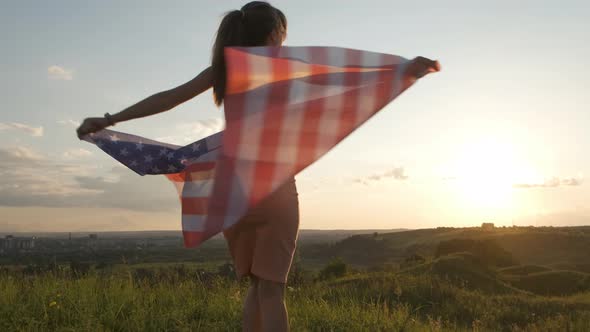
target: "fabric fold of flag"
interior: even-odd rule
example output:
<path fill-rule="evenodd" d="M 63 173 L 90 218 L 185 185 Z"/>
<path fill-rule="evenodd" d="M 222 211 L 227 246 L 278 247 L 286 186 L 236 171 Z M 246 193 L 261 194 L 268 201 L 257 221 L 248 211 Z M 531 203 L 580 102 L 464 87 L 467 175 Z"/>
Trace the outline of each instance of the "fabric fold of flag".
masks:
<path fill-rule="evenodd" d="M 141 137 L 105 129 L 84 137 L 85 140 L 96 145 L 105 152 L 139 175 L 147 175 L 164 174 L 174 185 L 180 198 L 182 215 L 182 227 L 185 247 L 195 247 L 203 241 L 205 233 L 205 222 L 208 204 L 214 178 L 216 163 L 218 158 L 222 140 L 222 132 L 210 136 L 183 147 L 155 141 Z"/>
<path fill-rule="evenodd" d="M 232 226 L 250 209 L 296 174 L 317 160 L 416 81 L 415 77 L 404 74 L 408 60 L 398 56 L 336 47 L 258 47 L 238 48 L 225 48 L 227 71 L 227 88 L 224 103 L 226 122 L 221 152 L 218 162 L 207 219 L 208 224 L 221 230 Z"/>
<path fill-rule="evenodd" d="M 193 247 L 237 223 L 245 213 L 299 172 L 317 160 L 415 82 L 417 78 L 404 74 L 408 60 L 398 56 L 336 47 L 231 47 L 225 49 L 227 72 L 227 85 L 224 107 L 226 126 L 224 131 L 182 147 L 104 129 L 85 138 L 138 174 L 164 174 L 177 187 L 182 207 L 182 227 L 186 247 Z"/>

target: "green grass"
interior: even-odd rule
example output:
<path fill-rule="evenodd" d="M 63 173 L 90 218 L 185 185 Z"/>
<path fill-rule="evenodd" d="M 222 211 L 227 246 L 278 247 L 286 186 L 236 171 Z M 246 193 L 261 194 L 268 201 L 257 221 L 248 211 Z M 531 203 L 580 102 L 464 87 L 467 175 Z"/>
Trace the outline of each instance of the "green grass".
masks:
<path fill-rule="evenodd" d="M 568 271 L 559 270 L 555 271 L 548 271 L 533 273 L 527 275 L 509 278 L 505 279 L 508 281 L 514 286 L 527 291 L 542 295 L 551 295 L 556 296 L 577 294 L 576 293 L 590 289 L 590 274 L 574 271 Z"/>
<path fill-rule="evenodd" d="M 507 294 L 522 293 L 522 291 L 499 279 L 496 272 L 490 268 L 485 266 L 480 263 L 475 256 L 469 253 L 457 253 L 450 255 L 441 257 L 430 262 L 413 267 L 402 271 L 402 274 L 435 276 L 442 280 L 459 288 L 475 291 L 488 294 Z"/>
<path fill-rule="evenodd" d="M 357 273 L 340 278 L 321 282 L 310 282 L 294 287 L 289 287 L 287 292 L 291 326 L 294 331 L 493 331 L 501 330 L 558 331 L 590 331 L 590 293 L 566 297 L 544 297 L 526 293 L 492 294 L 461 287 L 435 275 L 428 274 L 378 273 Z M 74 278 L 63 275 L 46 274 L 38 276 L 25 276 L 13 273 L 0 274 L 0 331 L 37 331 L 41 330 L 70 331 L 232 331 L 240 329 L 240 310 L 247 285 L 230 279 L 212 277 L 200 279 L 191 274 L 181 275 L 173 270 L 165 274 L 161 271 L 154 275 L 156 279 L 143 281 L 133 274 L 133 268 L 121 269 L 114 275 L 92 272 L 88 276 Z"/>
<path fill-rule="evenodd" d="M 500 273 L 506 275 L 527 275 L 533 273 L 543 272 L 552 270 L 549 268 L 544 266 L 534 265 L 516 265 L 518 266 L 513 266 L 500 269 L 499 270 Z"/>

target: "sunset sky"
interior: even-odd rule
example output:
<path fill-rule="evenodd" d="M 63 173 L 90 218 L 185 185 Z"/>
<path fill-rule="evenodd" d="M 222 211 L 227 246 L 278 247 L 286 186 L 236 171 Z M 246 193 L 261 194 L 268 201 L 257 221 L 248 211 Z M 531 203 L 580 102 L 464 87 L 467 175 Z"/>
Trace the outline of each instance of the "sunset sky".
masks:
<path fill-rule="evenodd" d="M 289 21 L 287 46 L 340 46 L 400 55 L 409 58 L 419 55 L 440 60 L 444 71 L 425 77 L 329 153 L 297 177 L 301 212 L 301 228 L 336 229 L 415 228 L 478 225 L 487 220 L 500 225 L 590 225 L 590 186 L 584 179 L 590 172 L 590 92 L 590 4 L 586 1 L 424 1 L 319 1 L 299 0 L 270 2 L 285 12 Z M 76 138 L 75 129 L 83 118 L 116 112 L 152 94 L 185 83 L 208 65 L 213 38 L 223 12 L 243 6 L 244 1 L 22 1 L 2 4 L 0 11 L 0 73 L 0 231 L 91 231 L 180 229 L 180 208 L 174 187 L 162 176 L 140 177 L 91 145 Z M 167 113 L 116 125 L 115 130 L 177 144 L 189 143 L 223 128 L 223 115 L 207 92 Z"/>

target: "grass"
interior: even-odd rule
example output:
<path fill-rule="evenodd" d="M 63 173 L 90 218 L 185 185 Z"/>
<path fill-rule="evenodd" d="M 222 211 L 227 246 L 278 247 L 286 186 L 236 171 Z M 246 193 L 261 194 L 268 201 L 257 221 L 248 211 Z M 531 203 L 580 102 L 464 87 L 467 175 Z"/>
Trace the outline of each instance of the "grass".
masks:
<path fill-rule="evenodd" d="M 510 283 L 519 288 L 525 290 L 542 295 L 552 295 L 556 296 L 577 294 L 578 292 L 590 289 L 590 274 L 574 271 L 555 270 L 528 274 L 529 275 L 515 277 L 508 279 Z"/>
<path fill-rule="evenodd" d="M 551 269 L 547 267 L 543 266 L 535 265 L 520 265 L 516 266 L 513 266 L 500 269 L 499 270 L 500 273 L 506 275 L 528 275 L 528 274 L 541 272 L 550 271 Z"/>
<path fill-rule="evenodd" d="M 590 330 L 590 294 L 579 294 L 568 297 L 544 297 L 532 294 L 486 294 L 476 290 L 462 287 L 431 274 L 369 273 L 364 272 L 321 282 L 308 282 L 287 289 L 291 328 L 296 331 L 504 331 L 583 331 Z M 112 275 L 91 271 L 88 275 L 77 278 L 62 273 L 25 276 L 14 273 L 0 273 L 0 331 L 232 331 L 240 329 L 240 310 L 247 285 L 227 278 L 215 277 L 200 278 L 190 273 L 180 274 L 172 270 L 165 274 L 154 274 L 157 280 L 136 278 L 131 267 Z"/>

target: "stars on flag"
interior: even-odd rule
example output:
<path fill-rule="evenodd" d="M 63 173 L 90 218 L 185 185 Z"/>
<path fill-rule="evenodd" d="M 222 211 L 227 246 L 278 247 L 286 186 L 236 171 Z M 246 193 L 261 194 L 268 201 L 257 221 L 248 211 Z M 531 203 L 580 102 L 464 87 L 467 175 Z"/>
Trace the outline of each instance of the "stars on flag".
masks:
<path fill-rule="evenodd" d="M 200 145 L 202 145 L 198 142 L 196 142 L 192 144 L 191 148 L 193 152 L 195 152 L 199 150 L 200 149 Z"/>
<path fill-rule="evenodd" d="M 105 131 L 97 133 L 92 137 L 91 141 L 108 154 L 112 156 L 120 162 L 141 175 L 150 174 L 169 174 L 182 172 L 185 167 L 196 161 L 201 156 L 209 152 L 208 147 L 208 143 L 204 140 L 182 147 L 177 147 L 172 145 L 146 140 L 136 136 L 105 130 Z"/>

